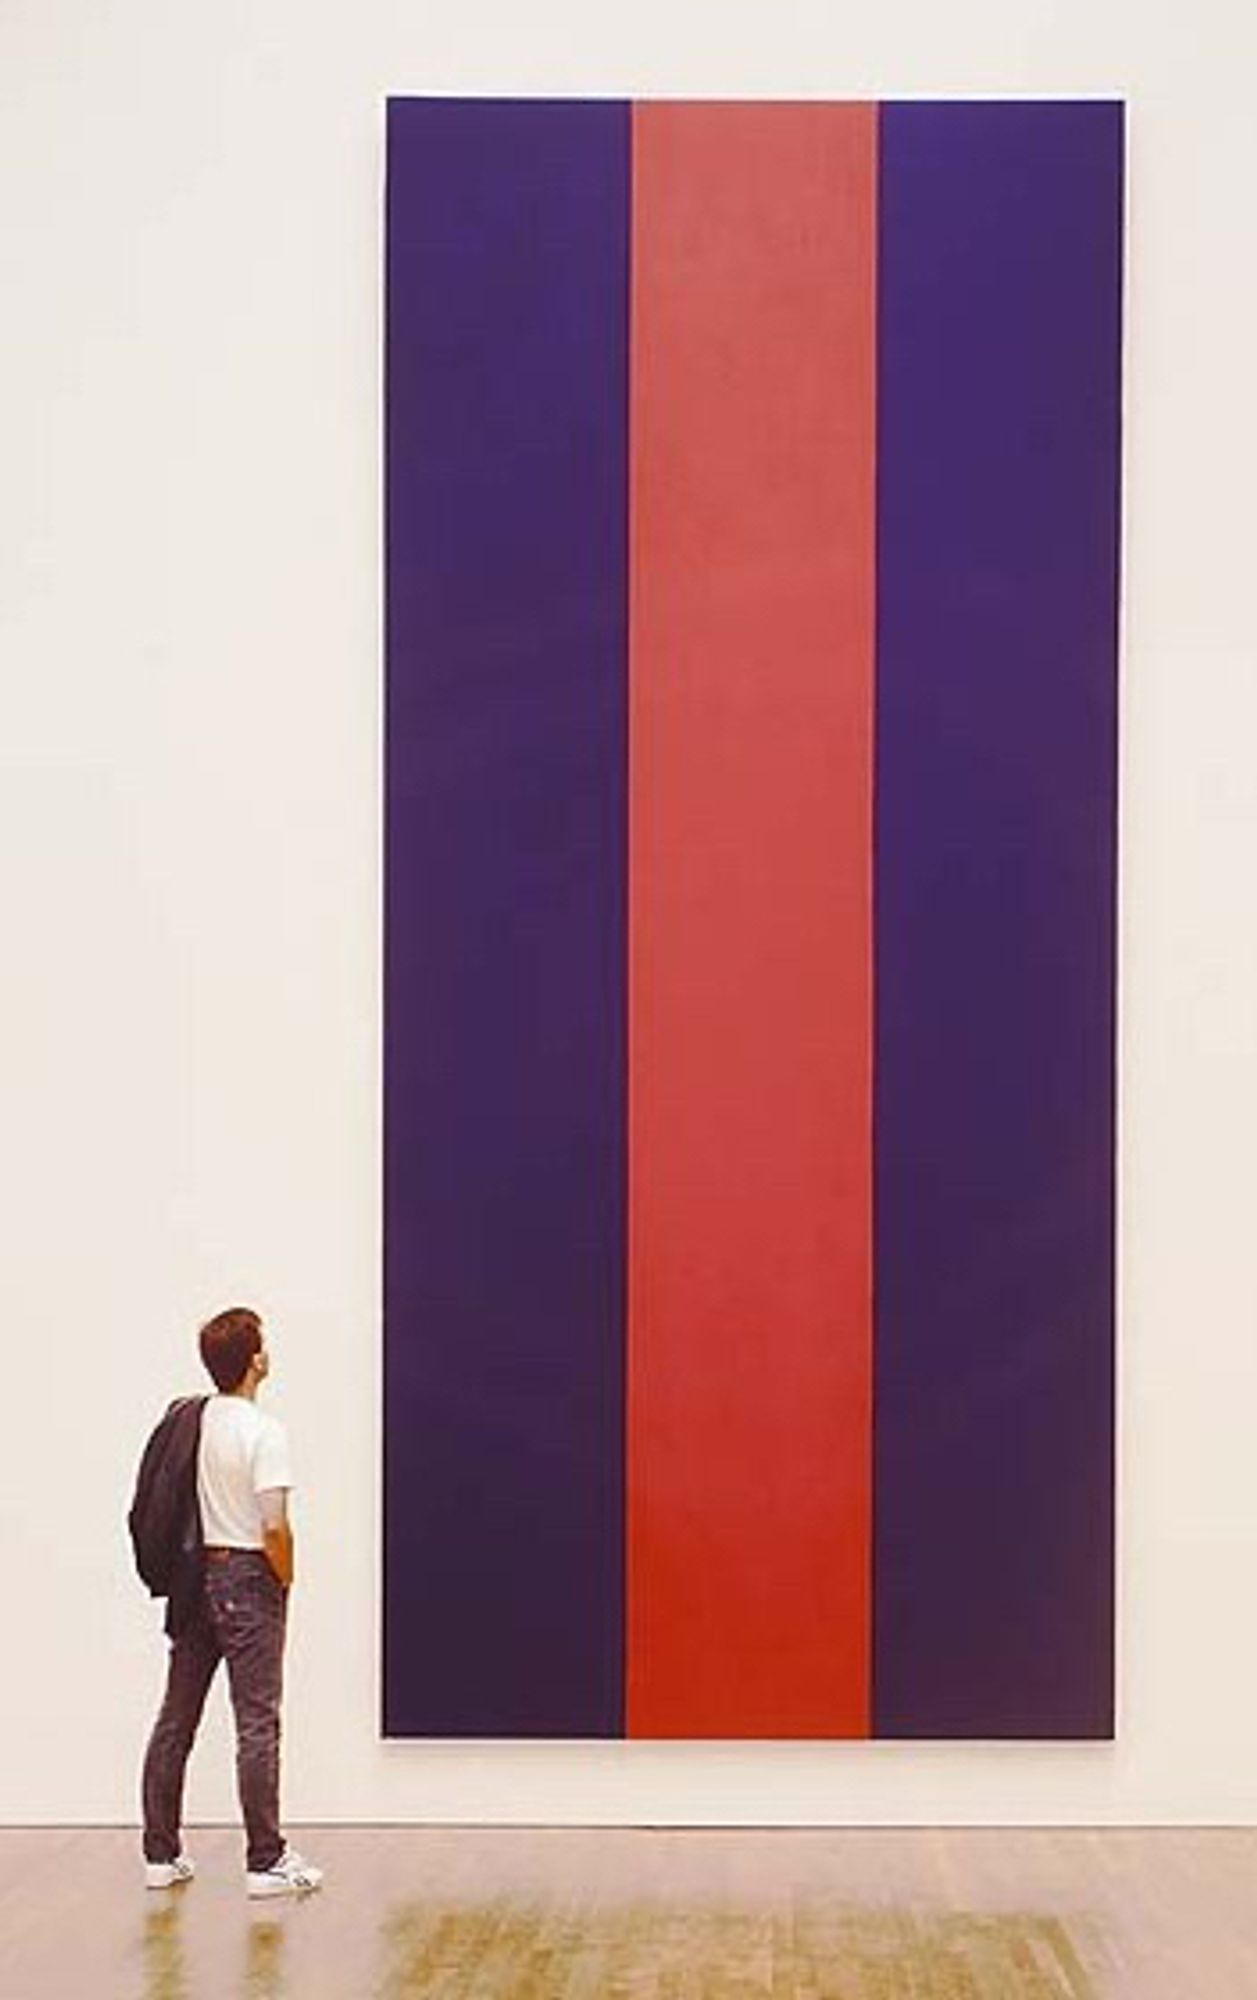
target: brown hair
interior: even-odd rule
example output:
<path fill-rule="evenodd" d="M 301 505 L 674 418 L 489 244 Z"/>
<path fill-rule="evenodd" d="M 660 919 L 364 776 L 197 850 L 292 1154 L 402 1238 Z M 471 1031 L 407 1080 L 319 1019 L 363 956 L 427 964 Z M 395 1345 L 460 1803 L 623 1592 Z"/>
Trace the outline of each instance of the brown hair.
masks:
<path fill-rule="evenodd" d="M 219 1313 L 201 1328 L 199 1339 L 201 1358 L 219 1390 L 227 1394 L 237 1389 L 244 1377 L 251 1361 L 262 1345 L 262 1327 L 259 1315 L 250 1308 L 236 1307 Z"/>

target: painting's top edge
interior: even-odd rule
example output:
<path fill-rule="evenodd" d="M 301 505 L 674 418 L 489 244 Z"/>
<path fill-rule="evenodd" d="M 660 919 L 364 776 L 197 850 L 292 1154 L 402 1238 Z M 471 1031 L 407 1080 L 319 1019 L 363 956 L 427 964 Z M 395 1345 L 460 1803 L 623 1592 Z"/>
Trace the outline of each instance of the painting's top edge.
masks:
<path fill-rule="evenodd" d="M 870 94 L 835 96 L 824 94 L 781 96 L 774 95 L 704 96 L 650 92 L 627 97 L 619 93 L 539 94 L 534 96 L 505 92 L 400 92 L 387 94 L 385 101 L 389 111 L 415 105 L 480 105 L 558 108 L 587 105 L 624 106 L 663 104 L 709 107 L 755 105 L 803 106 L 855 104 L 889 106 L 908 105 L 966 107 L 988 106 L 1077 108 L 1084 105 L 1115 110 L 1126 110 L 1130 100 L 1124 95 L 1105 92 L 1056 95 L 1007 93 L 967 94 L 924 93 L 889 97 Z"/>

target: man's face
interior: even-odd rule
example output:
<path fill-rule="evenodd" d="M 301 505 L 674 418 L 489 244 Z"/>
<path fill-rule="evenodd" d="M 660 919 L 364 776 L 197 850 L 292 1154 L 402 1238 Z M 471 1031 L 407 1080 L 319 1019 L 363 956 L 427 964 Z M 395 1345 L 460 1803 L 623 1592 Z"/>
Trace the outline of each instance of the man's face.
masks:
<path fill-rule="evenodd" d="M 268 1349 L 264 1338 L 262 1344 L 258 1349 L 254 1359 L 256 1378 L 260 1382 L 266 1379 L 270 1371 L 270 1362 Z"/>

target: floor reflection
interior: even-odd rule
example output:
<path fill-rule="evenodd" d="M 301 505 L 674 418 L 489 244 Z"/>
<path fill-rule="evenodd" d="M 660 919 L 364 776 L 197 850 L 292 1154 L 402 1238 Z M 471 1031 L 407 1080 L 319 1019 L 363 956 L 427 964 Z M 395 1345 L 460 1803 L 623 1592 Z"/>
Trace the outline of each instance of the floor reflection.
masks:
<path fill-rule="evenodd" d="M 245 1975 L 243 1989 L 244 2000 L 283 2000 L 284 1993 L 283 1960 L 285 1945 L 285 1931 L 283 1923 L 273 1918 L 256 1917 L 250 1921 L 246 1943 Z"/>
<path fill-rule="evenodd" d="M 419 2000 L 419 1996 L 474 1996 L 477 2000 L 547 2000 L 556 1995 L 683 1995 L 693 2000 L 892 2000 L 1098 2000 L 1074 1939 L 1059 1918 L 1029 1914 L 949 1913 L 819 1906 L 759 1911 L 712 1908 L 528 1906 L 504 1901 L 464 1907 L 414 1902 L 394 1906 L 382 1926 L 383 1962 L 375 2000 Z"/>
<path fill-rule="evenodd" d="M 204 1904 L 191 1919 L 188 1890 L 172 1891 L 144 1913 L 140 1944 L 144 2000 L 307 2000 L 308 1994 L 352 1993 L 366 2000 L 559 2000 L 839 2000 L 1098 2000 L 1106 1985 L 1103 1933 L 1088 1919 L 1022 1911 L 944 1910 L 922 1904 L 858 1903 L 807 1893 L 746 1904 L 723 1900 L 620 1899 L 587 1891 L 540 1900 L 517 1894 L 480 1899 L 427 1896 L 389 1902 L 377 1924 L 371 1911 L 329 1933 L 321 1923 L 335 1906 L 321 1898 L 313 1933 L 295 1910 Z"/>
<path fill-rule="evenodd" d="M 143 1979 L 142 2000 L 190 2000 L 185 1967 L 181 1929 L 183 1905 L 187 1892 L 186 1886 L 163 1892 L 160 1903 L 146 1912 L 140 1943 L 140 1955 Z"/>
<path fill-rule="evenodd" d="M 142 2000 L 197 2000 L 189 1980 L 183 1925 L 189 1888 L 181 1888 L 162 1893 L 161 1903 L 145 1912 L 139 1949 L 142 1972 Z M 286 1943 L 284 1922 L 271 1915 L 251 1916 L 246 1929 L 239 1987 L 240 2000 L 285 2000 L 284 1960 Z"/>

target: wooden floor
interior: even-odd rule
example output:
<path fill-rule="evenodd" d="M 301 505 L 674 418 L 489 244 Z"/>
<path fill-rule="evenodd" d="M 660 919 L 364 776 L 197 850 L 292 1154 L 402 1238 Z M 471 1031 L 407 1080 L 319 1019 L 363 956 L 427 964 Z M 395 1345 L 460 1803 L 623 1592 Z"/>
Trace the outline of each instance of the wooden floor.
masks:
<path fill-rule="evenodd" d="M 0 2000 L 456 2000 L 965 2000 L 1257 2000 L 1257 1831 L 1016 1831 L 706 1832 L 297 1828 L 293 1842 L 329 1871 L 325 1891 L 298 1903 L 249 1904 L 244 1897 L 239 1836 L 219 1828 L 189 1835 L 199 1877 L 184 1890 L 144 1892 L 133 1831 L 0 1831 Z"/>

